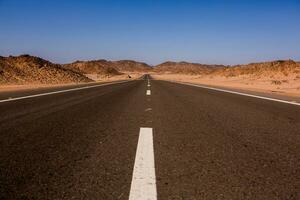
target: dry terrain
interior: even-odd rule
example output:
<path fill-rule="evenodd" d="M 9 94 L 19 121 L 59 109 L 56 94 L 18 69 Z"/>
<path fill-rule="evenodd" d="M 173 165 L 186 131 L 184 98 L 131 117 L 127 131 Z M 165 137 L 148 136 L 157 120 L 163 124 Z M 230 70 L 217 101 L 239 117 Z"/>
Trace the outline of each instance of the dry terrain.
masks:
<path fill-rule="evenodd" d="M 72 70 L 83 74 L 93 80 L 98 81 L 109 81 L 120 80 L 133 79 L 141 77 L 145 73 L 152 71 L 152 67 L 144 63 L 129 60 L 111 61 L 103 60 L 83 61 L 77 61 L 73 63 L 69 64 L 63 65 L 64 68 Z"/>
<path fill-rule="evenodd" d="M 109 61 L 101 59 L 102 60 L 82 61 L 77 61 L 73 63 L 63 65 L 65 68 L 74 70 L 75 71 L 85 74 L 96 74 L 104 76 L 109 76 L 120 75 L 124 73 L 124 72 L 128 73 L 133 72 L 141 72 L 146 73 L 152 70 L 152 67 L 144 63 L 128 60 L 113 61 Z"/>
<path fill-rule="evenodd" d="M 34 88 L 47 87 L 54 85 L 84 84 L 90 82 L 95 82 L 93 81 L 101 82 L 121 80 L 130 80 L 135 79 L 152 70 L 152 67 L 144 63 L 129 60 L 111 61 L 104 60 L 78 61 L 68 64 L 55 64 L 38 57 L 27 55 L 0 57 L 0 91 L 15 90 Z"/>
<path fill-rule="evenodd" d="M 105 60 L 95 60 L 93 61 L 77 61 L 73 63 L 63 65 L 64 68 L 72 70 L 82 74 L 96 74 L 99 76 L 111 76 L 123 74 L 114 68 Z"/>
<path fill-rule="evenodd" d="M 26 55 L 20 55 L 22 56 L 15 57 L 11 56 L 7 57 L 0 57 L 0 85 L 4 85 L 19 84 L 17 85 L 26 84 L 51 84 L 74 83 L 80 83 L 89 82 L 93 81 L 80 73 L 69 70 L 62 67 L 61 65 L 52 63 L 43 59 L 37 57 Z"/>
<path fill-rule="evenodd" d="M 121 80 L 131 80 L 139 78 L 146 73 L 151 73 L 153 78 L 168 80 L 196 83 L 208 85 L 249 90 L 272 93 L 276 93 L 284 95 L 300 96 L 300 62 L 296 62 L 292 60 L 281 60 L 275 61 L 232 66 L 203 64 L 183 62 L 176 62 L 168 61 L 153 67 L 145 63 L 131 60 L 109 61 L 104 59 L 88 61 L 78 61 L 68 64 L 55 64 L 38 57 L 28 55 L 0 57 L 0 91 L 23 88 L 42 87 L 48 87 L 52 85 L 79 84 L 96 81 L 103 82 Z"/>
<path fill-rule="evenodd" d="M 122 60 L 118 61 L 111 61 L 112 66 L 119 71 L 124 72 L 139 72 L 146 73 L 152 71 L 152 67 L 149 65 L 145 63 L 141 62 L 139 62 L 131 60 Z"/>
<path fill-rule="evenodd" d="M 189 72 L 174 73 L 174 71 L 180 71 L 177 66 L 173 66 L 173 71 L 170 70 L 153 74 L 153 77 L 159 79 L 180 81 L 185 82 L 198 83 L 208 85 L 225 87 L 242 89 L 272 93 L 278 93 L 284 95 L 300 96 L 300 63 L 290 60 L 284 61 L 277 61 L 258 63 L 253 63 L 245 65 L 240 65 L 228 67 L 221 67 L 206 70 L 202 73 L 193 74 Z M 185 68 L 183 65 L 179 68 Z"/>
<path fill-rule="evenodd" d="M 154 67 L 154 72 L 158 73 L 162 73 L 181 74 L 195 75 L 202 74 L 208 74 L 217 69 L 223 68 L 226 66 L 222 65 L 212 65 L 195 63 L 181 62 L 173 62 L 169 61 L 158 65 Z"/>

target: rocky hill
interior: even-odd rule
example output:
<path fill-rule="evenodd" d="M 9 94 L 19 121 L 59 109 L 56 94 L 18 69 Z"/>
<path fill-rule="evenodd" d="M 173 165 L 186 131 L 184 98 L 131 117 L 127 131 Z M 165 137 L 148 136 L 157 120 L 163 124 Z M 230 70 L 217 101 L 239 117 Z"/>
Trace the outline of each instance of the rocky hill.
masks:
<path fill-rule="evenodd" d="M 114 68 L 122 72 L 148 72 L 152 70 L 152 67 L 149 65 L 145 63 L 141 62 L 139 62 L 131 60 L 121 60 L 119 61 L 112 61 L 111 63 Z"/>
<path fill-rule="evenodd" d="M 29 84 L 27 83 L 45 84 L 73 83 L 88 82 L 92 81 L 92 80 L 81 74 L 77 72 L 63 68 L 61 65 L 52 63 L 41 58 L 28 55 L 22 55 L 20 56 L 0 57 L 0 84 Z"/>
<path fill-rule="evenodd" d="M 52 63 L 41 58 L 27 55 L 18 56 L 0 57 L 0 84 L 26 84 L 30 83 L 45 84 L 77 83 L 93 81 L 85 76 L 90 74 L 97 75 L 97 77 L 111 77 L 122 74 L 125 76 L 134 72 L 138 72 L 137 74 L 153 72 L 160 74 L 181 74 L 190 75 L 235 77 L 236 76 L 252 76 L 256 78 L 265 77 L 288 76 L 292 73 L 294 77 L 300 77 L 300 63 L 292 60 L 281 60 L 268 62 L 254 63 L 243 65 L 230 66 L 218 65 L 211 65 L 183 62 L 173 62 L 169 61 L 158 65 L 153 68 L 149 65 L 145 63 L 130 60 L 110 61 L 104 60 L 82 61 L 78 61 L 68 64 L 61 65 Z"/>
<path fill-rule="evenodd" d="M 165 62 L 156 66 L 155 65 L 154 71 L 160 73 L 167 73 L 186 74 L 192 74 L 190 75 L 199 74 L 206 74 L 210 73 L 218 68 L 224 67 L 226 66 L 220 65 L 210 65 L 194 63 L 184 62 L 175 62 L 167 61 L 169 62 Z"/>
<path fill-rule="evenodd" d="M 152 67 L 151 67 L 145 63 L 128 60 L 113 61 L 109 61 L 102 59 L 103 60 L 83 61 L 77 61 L 73 63 L 64 65 L 65 69 L 70 69 L 80 73 L 87 74 L 109 75 L 119 75 L 123 73 L 124 72 L 148 72 L 152 70 Z"/>
<path fill-rule="evenodd" d="M 287 76 L 289 74 L 295 74 L 300 73 L 300 62 L 296 62 L 292 60 L 278 60 L 276 61 L 265 62 L 257 63 L 253 63 L 242 65 L 229 66 L 219 65 L 208 65 L 195 63 L 181 62 L 167 62 L 157 65 L 154 69 L 155 72 L 162 73 L 186 74 L 195 75 L 209 75 L 211 76 L 216 75 L 228 77 L 238 76 L 243 75 L 254 76 L 257 78 L 266 76 L 277 75 L 283 75 Z"/>
<path fill-rule="evenodd" d="M 73 63 L 69 64 L 63 65 L 64 68 L 69 69 L 75 71 L 79 73 L 86 74 L 108 75 L 110 76 L 123 74 L 113 67 L 110 61 L 102 60 L 95 60 L 93 61 L 77 61 Z"/>
<path fill-rule="evenodd" d="M 229 77 L 231 77 L 243 75 L 254 76 L 257 78 L 269 76 L 280 75 L 287 76 L 290 74 L 299 74 L 300 76 L 300 62 L 296 62 L 292 60 L 279 60 L 275 61 L 267 62 L 256 63 L 252 63 L 244 65 L 239 65 L 222 68 L 218 69 L 219 70 L 214 71 L 213 75 L 219 75 Z"/>

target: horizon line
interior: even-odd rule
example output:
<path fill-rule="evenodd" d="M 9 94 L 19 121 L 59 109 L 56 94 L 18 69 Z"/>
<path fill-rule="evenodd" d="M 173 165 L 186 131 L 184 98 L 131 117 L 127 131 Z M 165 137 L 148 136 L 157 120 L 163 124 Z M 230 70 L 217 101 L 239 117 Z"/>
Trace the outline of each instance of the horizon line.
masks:
<path fill-rule="evenodd" d="M 147 62 L 139 60 L 133 59 L 113 59 L 101 58 L 81 59 L 74 59 L 70 62 L 59 62 L 53 61 L 53 59 L 31 54 L 25 53 L 17 55 L 5 55 L 7 56 L 0 55 L 0 57 L 13 57 L 28 56 L 37 57 L 50 62 L 54 64 L 61 64 L 59 65 L 69 64 L 80 61 L 80 62 L 97 61 L 104 60 L 109 62 L 126 61 L 132 61 L 146 64 L 152 67 L 154 67 L 160 65 L 164 63 L 170 62 L 181 63 L 195 64 L 208 65 L 222 65 L 226 67 L 229 66 L 229 67 L 241 65 L 246 65 L 258 63 L 264 63 L 280 61 L 287 61 L 300 62 L 300 60 L 295 60 L 290 58 L 284 59 L 269 59 L 258 61 L 248 62 L 236 64 L 225 64 L 207 63 L 203 63 L 195 61 L 181 60 L 175 60 L 177 59 L 171 60 L 167 60 L 160 62 L 157 64 L 150 64 Z"/>

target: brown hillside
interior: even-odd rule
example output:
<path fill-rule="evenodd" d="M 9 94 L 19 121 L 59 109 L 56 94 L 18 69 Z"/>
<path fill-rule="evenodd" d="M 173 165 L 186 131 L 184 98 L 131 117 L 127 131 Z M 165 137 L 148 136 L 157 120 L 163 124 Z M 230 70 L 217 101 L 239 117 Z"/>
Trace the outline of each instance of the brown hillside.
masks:
<path fill-rule="evenodd" d="M 111 61 L 104 60 L 102 59 L 103 60 L 85 61 L 77 61 L 73 63 L 64 65 L 65 68 L 70 69 L 71 69 L 80 73 L 87 74 L 109 75 L 119 75 L 123 73 L 121 72 L 147 72 L 153 69 L 150 66 L 145 63 L 138 62 L 129 60 Z"/>
<path fill-rule="evenodd" d="M 292 60 L 280 60 L 276 61 L 256 63 L 252 63 L 243 65 L 230 66 L 218 65 L 208 65 L 195 63 L 181 62 L 166 62 L 156 66 L 154 70 L 156 72 L 163 73 L 186 74 L 195 75 L 199 74 L 204 75 L 216 75 L 228 77 L 243 75 L 255 76 L 257 78 L 266 76 L 279 75 L 283 75 L 287 76 L 289 74 L 295 74 L 300 73 L 300 62 L 296 62 Z"/>
<path fill-rule="evenodd" d="M 153 74 L 153 77 L 157 79 L 167 80 L 171 80 L 201 84 L 213 86 L 232 88 L 252 91 L 259 92 L 266 92 L 266 93 L 299 97 L 300 93 L 300 62 L 296 62 L 292 60 L 279 60 L 277 61 L 254 63 L 225 67 L 218 68 L 209 72 L 208 74 L 194 74 L 196 75 L 177 73 L 161 73 Z"/>
<path fill-rule="evenodd" d="M 24 84 L 30 83 L 47 84 L 70 83 L 88 82 L 92 81 L 83 75 L 79 73 L 66 69 L 62 68 L 60 64 L 54 64 L 41 58 L 28 55 L 22 55 L 18 56 L 0 57 L 0 84 Z"/>
<path fill-rule="evenodd" d="M 300 74 L 300 63 L 292 60 L 279 60 L 277 61 L 266 62 L 258 63 L 252 63 L 244 65 L 238 65 L 230 67 L 227 67 L 216 70 L 213 74 L 215 75 L 219 75 L 229 77 L 244 75 L 254 76 L 257 78 L 276 75 L 282 75 L 287 76 L 290 74 Z"/>
<path fill-rule="evenodd" d="M 118 70 L 122 72 L 148 72 L 152 70 L 152 67 L 145 63 L 141 62 L 134 61 L 130 60 L 121 60 L 119 61 L 113 61 L 111 62 L 113 67 Z"/>
<path fill-rule="evenodd" d="M 77 72 L 84 74 L 89 74 L 108 75 L 118 75 L 122 74 L 122 73 L 115 69 L 112 65 L 110 61 L 102 60 L 96 60 L 92 61 L 77 61 L 73 63 L 64 65 L 64 66 L 66 69 L 70 69 Z"/>
<path fill-rule="evenodd" d="M 169 73 L 188 74 L 206 74 L 210 73 L 216 69 L 216 68 L 225 67 L 222 65 L 208 65 L 195 63 L 181 62 L 172 62 L 168 61 L 168 62 L 163 63 L 156 66 L 154 69 L 155 72 L 164 73 Z"/>

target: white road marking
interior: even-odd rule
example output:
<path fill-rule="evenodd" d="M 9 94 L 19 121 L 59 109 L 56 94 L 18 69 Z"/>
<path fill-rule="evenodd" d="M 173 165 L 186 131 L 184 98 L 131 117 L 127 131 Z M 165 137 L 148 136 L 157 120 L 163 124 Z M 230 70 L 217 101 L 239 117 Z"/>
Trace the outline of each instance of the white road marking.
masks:
<path fill-rule="evenodd" d="M 88 86 L 87 86 L 76 88 L 62 90 L 50 92 L 37 94 L 13 98 L 9 97 L 8 99 L 0 100 L 0 103 L 14 101 L 25 99 L 33 98 L 36 97 L 45 96 L 53 94 L 64 93 L 72 91 L 82 90 L 92 88 L 105 86 L 110 85 L 122 83 L 128 82 L 130 81 L 118 81 L 120 82 L 108 83 L 98 85 Z"/>
<path fill-rule="evenodd" d="M 239 92 L 223 89 L 211 87 L 200 85 L 188 83 L 185 83 L 173 81 L 168 81 L 174 83 L 186 85 L 202 88 L 207 89 L 218 91 L 234 94 L 245 96 L 257 98 L 267 100 L 278 102 L 289 104 L 300 106 L 300 103 L 278 99 L 272 98 L 261 96 L 255 95 Z"/>
<path fill-rule="evenodd" d="M 148 87 L 150 87 L 150 84 L 148 84 Z"/>
<path fill-rule="evenodd" d="M 146 95 L 151 95 L 151 90 L 147 90 Z"/>
<path fill-rule="evenodd" d="M 155 169 L 154 159 L 153 138 L 152 128 L 140 128 L 138 143 L 136 154 L 134 167 L 129 198 L 129 200 L 156 200 L 157 198 L 156 184 Z"/>
<path fill-rule="evenodd" d="M 150 111 L 152 111 L 152 108 L 149 108 L 145 109 L 145 112 Z"/>

